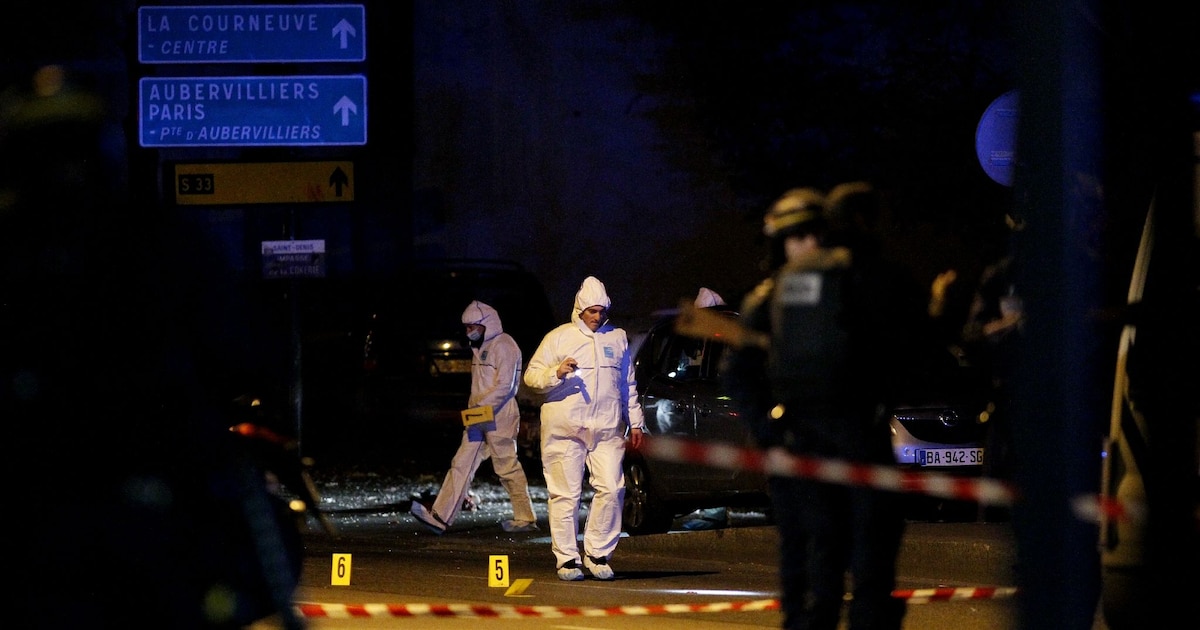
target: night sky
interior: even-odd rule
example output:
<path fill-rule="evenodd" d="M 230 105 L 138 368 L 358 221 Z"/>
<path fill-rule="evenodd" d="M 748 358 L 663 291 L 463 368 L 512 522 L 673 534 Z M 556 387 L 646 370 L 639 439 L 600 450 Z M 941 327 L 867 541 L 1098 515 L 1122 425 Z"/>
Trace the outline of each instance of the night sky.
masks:
<path fill-rule="evenodd" d="M 87 3 L 15 2 L 8 13 L 21 28 L 0 48 L 0 82 L 9 96 L 26 91 L 33 68 L 63 62 L 75 84 L 100 94 L 110 106 L 109 155 L 125 154 L 126 172 L 107 178 L 138 199 L 176 213 L 219 248 L 234 276 L 253 282 L 259 242 L 284 235 L 327 240 L 331 278 L 385 275 L 408 257 L 502 257 L 523 263 L 543 280 L 562 319 L 583 276 L 596 275 L 608 284 L 618 322 L 673 305 L 706 285 L 734 301 L 761 277 L 760 213 L 785 189 L 803 185 L 827 188 L 843 180 L 870 179 L 887 194 L 887 247 L 923 284 L 944 268 L 955 267 L 967 288 L 985 263 L 1007 244 L 1001 221 L 1014 202 L 1012 189 L 990 179 L 976 160 L 975 129 L 991 101 L 1020 85 L 1018 38 L 1031 24 L 1011 3 L 977 0 L 900 6 L 890 2 L 815 2 L 783 7 L 731 2 L 648 3 L 601 0 L 566 3 L 420 0 L 411 4 L 366 1 L 368 54 L 362 65 L 263 64 L 177 68 L 136 63 L 136 2 Z M 364 147 L 178 150 L 140 149 L 136 139 L 136 78 L 153 75 L 334 73 L 363 72 L 369 81 L 369 143 Z M 356 204 L 347 208 L 214 207 L 205 212 L 177 211 L 160 191 L 163 168 L 173 160 L 282 161 L 298 159 L 353 159 L 358 167 Z M 1113 93 L 1145 93 L 1147 63 L 1172 51 L 1139 46 L 1156 22 L 1118 4 L 1071 8 L 1091 40 L 1071 63 L 1079 76 L 1111 81 Z M 1112 243 L 1115 270 L 1128 266 L 1129 237 Z M 1143 115 L 1150 105 L 1109 106 L 1110 116 Z M 1131 207 L 1144 207 L 1145 194 L 1130 184 Z M 1123 135 L 1135 142 L 1149 132 L 1135 131 Z"/>
<path fill-rule="evenodd" d="M 417 243 L 434 251 L 517 258 L 541 274 L 563 315 L 581 278 L 592 273 L 608 283 L 617 319 L 668 306 L 706 286 L 734 299 L 758 280 L 765 244 L 759 234 L 761 213 L 785 189 L 803 185 L 827 188 L 843 180 L 870 179 L 887 191 L 894 217 L 888 240 L 923 282 L 950 265 L 973 274 L 980 249 L 993 248 L 1010 190 L 988 179 L 975 158 L 974 129 L 990 101 L 1013 87 L 1005 15 L 986 3 L 949 3 L 919 10 L 897 10 L 888 3 L 817 3 L 787 10 L 716 2 L 691 3 L 682 11 L 619 2 L 478 4 L 471 2 L 418 2 L 414 20 L 414 190 L 430 204 L 416 206 Z"/>

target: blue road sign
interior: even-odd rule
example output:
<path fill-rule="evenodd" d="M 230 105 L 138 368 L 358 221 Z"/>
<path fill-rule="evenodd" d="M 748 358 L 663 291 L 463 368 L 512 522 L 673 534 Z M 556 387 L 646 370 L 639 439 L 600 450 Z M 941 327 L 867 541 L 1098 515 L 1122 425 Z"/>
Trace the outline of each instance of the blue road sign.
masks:
<path fill-rule="evenodd" d="M 363 145 L 367 142 L 366 76 L 360 75 L 341 76 L 151 77 L 139 80 L 139 133 L 141 147 L 272 146 L 318 146 Z"/>
<path fill-rule="evenodd" d="M 297 62 L 360 62 L 365 60 L 365 12 L 362 4 L 328 5 L 294 5 L 205 6 L 143 6 L 138 9 L 138 59 L 142 64 Z"/>
<path fill-rule="evenodd" d="M 318 278 L 325 277 L 327 268 L 325 250 L 325 240 L 315 240 L 285 241 L 262 241 L 262 278 Z"/>

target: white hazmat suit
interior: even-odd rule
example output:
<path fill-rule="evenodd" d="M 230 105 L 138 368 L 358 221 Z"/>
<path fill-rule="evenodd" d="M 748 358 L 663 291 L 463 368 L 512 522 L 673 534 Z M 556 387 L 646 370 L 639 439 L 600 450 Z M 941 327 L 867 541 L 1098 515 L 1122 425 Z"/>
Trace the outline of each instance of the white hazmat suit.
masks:
<path fill-rule="evenodd" d="M 528 386 L 546 395 L 541 410 L 541 454 L 548 495 L 548 510 L 553 552 L 559 568 L 572 566 L 581 559 L 577 541 L 579 513 L 585 470 L 590 471 L 589 481 L 594 491 L 583 537 L 583 552 L 591 561 L 602 560 L 605 564 L 616 548 L 621 531 L 624 490 L 623 461 L 627 428 L 645 429 L 643 413 L 637 398 L 636 385 L 626 332 L 603 321 L 594 333 L 579 316 L 584 310 L 597 305 L 606 309 L 611 305 L 603 283 L 592 276 L 584 280 L 575 298 L 571 320 L 547 332 L 528 364 L 523 379 Z M 576 361 L 576 369 L 559 379 L 558 368 L 568 357 Z"/>
<path fill-rule="evenodd" d="M 484 459 L 491 458 L 493 468 L 512 503 L 513 519 L 501 524 L 506 531 L 525 531 L 536 529 L 536 518 L 528 489 L 527 479 L 517 455 L 516 444 L 520 415 L 516 398 L 522 366 L 522 353 L 515 340 L 503 331 L 499 315 L 493 307 L 477 300 L 469 303 L 462 316 L 462 324 L 477 324 L 486 327 L 480 344 L 472 343 L 472 383 L 467 408 L 492 406 L 496 429 L 486 432 L 482 441 L 473 440 L 465 429 L 461 442 L 430 511 L 433 521 L 420 520 L 439 533 L 453 523 L 461 508 L 475 474 Z M 414 503 L 414 513 L 423 512 L 422 507 Z"/>

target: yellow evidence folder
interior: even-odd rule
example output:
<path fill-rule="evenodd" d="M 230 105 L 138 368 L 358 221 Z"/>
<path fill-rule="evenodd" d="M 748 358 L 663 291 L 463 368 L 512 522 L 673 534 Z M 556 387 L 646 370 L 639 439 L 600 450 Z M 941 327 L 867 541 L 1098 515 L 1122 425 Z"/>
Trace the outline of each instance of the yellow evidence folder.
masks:
<path fill-rule="evenodd" d="M 472 425 L 494 421 L 493 409 L 491 405 L 483 406 L 462 410 L 461 414 L 463 425 L 468 427 Z"/>
<path fill-rule="evenodd" d="M 494 414 L 492 406 L 488 405 L 463 410 L 461 413 L 463 424 L 466 429 L 469 441 L 475 442 L 484 441 L 487 432 L 495 430 Z"/>

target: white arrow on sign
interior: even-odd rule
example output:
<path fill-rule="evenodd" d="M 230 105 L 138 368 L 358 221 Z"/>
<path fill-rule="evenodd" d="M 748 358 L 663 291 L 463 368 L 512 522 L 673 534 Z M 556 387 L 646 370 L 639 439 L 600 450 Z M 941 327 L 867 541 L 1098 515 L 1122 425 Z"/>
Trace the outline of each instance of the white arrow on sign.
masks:
<path fill-rule="evenodd" d="M 334 114 L 340 113 L 342 117 L 342 126 L 349 126 L 349 117 L 351 113 L 357 114 L 357 108 L 355 103 L 346 96 L 344 96 L 338 100 L 333 109 Z"/>
<path fill-rule="evenodd" d="M 332 30 L 332 36 L 335 37 L 340 36 L 340 48 L 345 50 L 348 46 L 348 37 L 352 37 L 356 36 L 356 30 L 346 19 L 342 19 Z"/>

